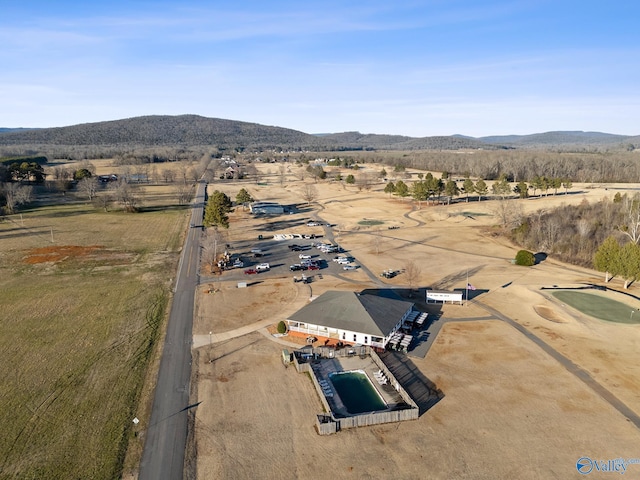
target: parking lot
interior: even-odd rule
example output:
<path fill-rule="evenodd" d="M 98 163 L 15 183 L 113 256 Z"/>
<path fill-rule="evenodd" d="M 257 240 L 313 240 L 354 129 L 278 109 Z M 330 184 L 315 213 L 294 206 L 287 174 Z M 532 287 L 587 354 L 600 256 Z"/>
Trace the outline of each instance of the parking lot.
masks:
<path fill-rule="evenodd" d="M 296 238 L 277 240 L 272 237 L 230 246 L 230 252 L 233 259 L 240 257 L 242 263 L 242 267 L 227 270 L 224 275 L 229 279 L 243 279 L 249 281 L 249 277 L 280 276 L 300 277 L 303 275 L 308 278 L 325 273 L 336 274 L 348 274 L 350 270 L 343 267 L 348 266 L 352 271 L 358 268 L 354 262 L 355 260 L 338 246 L 330 243 L 326 239 L 320 238 L 310 239 Z M 336 248 L 323 251 L 316 244 L 332 245 Z M 338 256 L 351 259 L 350 263 L 343 259 L 340 264 L 333 259 Z M 269 271 L 259 271 L 262 264 L 269 264 Z"/>

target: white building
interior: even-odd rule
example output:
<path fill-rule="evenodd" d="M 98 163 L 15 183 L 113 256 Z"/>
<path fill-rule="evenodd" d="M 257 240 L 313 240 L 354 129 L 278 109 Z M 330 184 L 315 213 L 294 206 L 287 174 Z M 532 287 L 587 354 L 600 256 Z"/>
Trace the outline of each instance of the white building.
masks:
<path fill-rule="evenodd" d="M 292 315 L 287 320 L 289 330 L 317 337 L 321 341 L 328 338 L 332 343 L 341 342 L 348 344 L 357 344 L 368 345 L 380 349 L 384 349 L 394 333 L 399 330 L 412 311 L 414 303 L 399 299 L 385 297 L 369 293 L 364 293 L 329 291 L 320 296 Z"/>
<path fill-rule="evenodd" d="M 284 208 L 281 204 L 274 202 L 255 202 L 250 205 L 250 210 L 252 214 L 274 215 L 283 214 L 284 212 Z"/>
<path fill-rule="evenodd" d="M 426 289 L 426 303 L 435 303 L 439 302 L 446 303 L 463 303 L 463 291 L 452 291 L 436 290 L 432 290 Z"/>

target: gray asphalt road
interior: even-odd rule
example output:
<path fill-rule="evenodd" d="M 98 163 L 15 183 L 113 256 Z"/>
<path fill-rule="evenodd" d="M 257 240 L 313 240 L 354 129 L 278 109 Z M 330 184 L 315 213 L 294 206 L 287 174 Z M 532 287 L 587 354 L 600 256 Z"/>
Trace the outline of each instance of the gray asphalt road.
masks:
<path fill-rule="evenodd" d="M 191 347 L 195 289 L 198 283 L 200 238 L 206 183 L 198 183 L 191 221 L 197 227 L 189 229 L 182 252 L 175 285 L 175 289 L 157 381 L 150 421 L 146 431 L 146 439 L 139 472 L 139 480 L 183 479 L 183 474 L 187 436 L 187 418 L 189 407 L 189 399 L 191 364 Z"/>

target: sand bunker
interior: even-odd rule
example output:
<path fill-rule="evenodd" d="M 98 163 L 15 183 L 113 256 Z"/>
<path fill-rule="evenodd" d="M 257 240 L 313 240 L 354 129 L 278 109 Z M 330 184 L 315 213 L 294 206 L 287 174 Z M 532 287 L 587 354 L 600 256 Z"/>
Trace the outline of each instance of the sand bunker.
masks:
<path fill-rule="evenodd" d="M 543 305 L 534 305 L 534 310 L 538 315 L 546 320 L 556 323 L 567 323 L 567 320 L 558 315 L 553 309 L 547 306 Z"/>

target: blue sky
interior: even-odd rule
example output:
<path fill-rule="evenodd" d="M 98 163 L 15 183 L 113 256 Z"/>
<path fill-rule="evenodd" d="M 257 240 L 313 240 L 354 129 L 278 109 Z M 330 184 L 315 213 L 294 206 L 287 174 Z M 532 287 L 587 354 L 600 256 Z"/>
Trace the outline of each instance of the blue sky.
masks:
<path fill-rule="evenodd" d="M 105 2 L 33 0 L 0 0 L 0 127 L 52 127 L 148 115 L 195 114 L 285 127 L 312 133 L 354 131 L 415 136 L 462 134 L 476 136 L 499 134 L 525 134 L 556 130 L 581 130 L 640 135 L 640 3 L 635 0 L 503 0 L 412 0 L 198 1 L 156 1 L 112 0 Z"/>

